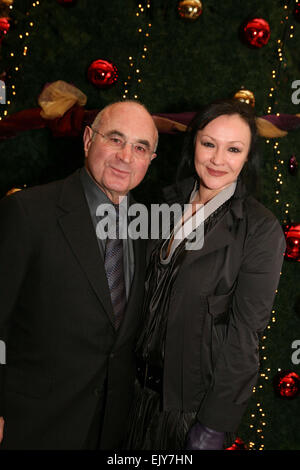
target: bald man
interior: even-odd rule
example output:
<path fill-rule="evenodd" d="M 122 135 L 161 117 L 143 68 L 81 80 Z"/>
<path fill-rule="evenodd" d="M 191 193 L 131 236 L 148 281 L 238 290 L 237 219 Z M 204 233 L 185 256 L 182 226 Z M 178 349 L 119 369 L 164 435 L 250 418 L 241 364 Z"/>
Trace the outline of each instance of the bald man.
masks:
<path fill-rule="evenodd" d="M 130 191 L 142 181 L 155 154 L 158 136 L 154 121 L 144 106 L 136 102 L 127 101 L 113 104 L 103 109 L 90 127 L 86 127 L 84 134 L 85 165 L 66 179 L 16 193 L 0 200 L 0 283 L 1 287 L 0 310 L 0 340 L 6 344 L 6 365 L 0 365 L 0 381 L 2 385 L 0 397 L 0 449 L 121 449 L 133 393 L 135 370 L 133 354 L 143 295 L 145 260 L 145 240 L 128 238 L 113 240 L 98 235 L 99 214 L 103 206 L 113 208 L 108 222 L 121 232 L 128 221 L 128 208 L 133 202 Z"/>

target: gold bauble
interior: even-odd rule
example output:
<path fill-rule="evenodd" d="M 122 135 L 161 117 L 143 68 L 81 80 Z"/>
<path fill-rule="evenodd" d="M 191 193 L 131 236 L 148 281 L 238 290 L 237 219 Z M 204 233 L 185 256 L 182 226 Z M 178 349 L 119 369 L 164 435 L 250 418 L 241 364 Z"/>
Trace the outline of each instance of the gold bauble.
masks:
<path fill-rule="evenodd" d="M 14 193 L 23 190 L 20 188 L 15 188 L 17 187 L 13 188 L 8 191 L 7 192 L 6 194 L 7 196 L 12 194 Z"/>
<path fill-rule="evenodd" d="M 255 98 L 254 94 L 250 90 L 242 89 L 235 93 L 234 98 L 238 99 L 239 101 L 244 102 L 252 106 L 253 108 L 255 105 Z"/>
<path fill-rule="evenodd" d="M 178 11 L 181 18 L 192 20 L 196 20 L 201 14 L 203 9 L 201 0 L 180 0 L 178 6 Z"/>

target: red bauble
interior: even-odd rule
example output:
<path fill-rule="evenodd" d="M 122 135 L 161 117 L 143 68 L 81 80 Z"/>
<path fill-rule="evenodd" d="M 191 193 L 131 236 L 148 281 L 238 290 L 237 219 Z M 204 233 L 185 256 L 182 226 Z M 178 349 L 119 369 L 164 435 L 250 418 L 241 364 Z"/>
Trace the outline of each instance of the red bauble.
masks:
<path fill-rule="evenodd" d="M 1 17 L 0 20 L 0 43 L 9 30 L 10 28 L 9 18 Z"/>
<path fill-rule="evenodd" d="M 300 394 L 300 376 L 296 373 L 292 371 L 281 371 L 274 377 L 273 382 L 274 389 L 277 395 L 278 395 L 282 398 L 289 399 L 297 398 Z"/>
<path fill-rule="evenodd" d="M 300 224 L 290 224 L 285 226 L 284 230 L 286 241 L 286 245 L 285 258 L 287 259 L 294 260 L 300 262 Z"/>
<path fill-rule="evenodd" d="M 94 61 L 90 64 L 88 70 L 88 78 L 91 83 L 97 87 L 104 88 L 113 85 L 117 81 L 118 77 L 118 72 L 116 66 L 110 62 L 106 60 L 99 59 Z"/>
<path fill-rule="evenodd" d="M 295 175 L 297 173 L 298 165 L 297 159 L 295 155 L 292 155 L 289 160 L 288 163 L 288 168 L 289 172 L 291 175 Z"/>
<path fill-rule="evenodd" d="M 247 450 L 247 447 L 243 441 L 238 436 L 235 441 L 230 447 L 226 448 L 226 450 Z"/>
<path fill-rule="evenodd" d="M 256 48 L 260 48 L 267 44 L 269 40 L 270 36 L 270 27 L 267 21 L 262 18 L 254 18 L 247 22 L 243 27 L 243 32 L 244 38 L 248 44 Z"/>
<path fill-rule="evenodd" d="M 75 4 L 76 0 L 57 0 L 58 2 L 59 3 L 65 6 L 71 6 Z"/>
<path fill-rule="evenodd" d="M 297 1 L 294 9 L 294 16 L 297 21 L 300 22 L 300 0 L 298 3 Z"/>

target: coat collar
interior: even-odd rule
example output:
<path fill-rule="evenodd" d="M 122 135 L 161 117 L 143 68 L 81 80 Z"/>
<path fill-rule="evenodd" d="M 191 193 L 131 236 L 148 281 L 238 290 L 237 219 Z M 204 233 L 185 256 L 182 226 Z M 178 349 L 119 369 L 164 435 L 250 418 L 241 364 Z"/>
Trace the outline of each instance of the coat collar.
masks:
<path fill-rule="evenodd" d="M 203 247 L 199 250 L 194 250 L 187 251 L 191 257 L 196 256 L 202 256 L 220 249 L 228 245 L 234 241 L 235 233 L 235 227 L 239 220 L 243 219 L 244 215 L 244 201 L 247 195 L 247 190 L 240 177 L 238 177 L 236 188 L 231 201 L 230 208 L 223 218 L 205 235 Z M 187 203 L 195 183 L 195 178 L 191 177 L 175 185 L 169 186 L 163 190 L 166 200 L 170 205 L 176 202 L 182 204 Z"/>
<path fill-rule="evenodd" d="M 192 177 L 184 180 L 173 185 L 167 187 L 163 189 L 163 193 L 167 203 L 172 204 L 176 202 L 182 204 L 187 203 L 194 187 L 196 181 L 194 177 Z M 243 201 L 247 195 L 247 191 L 245 186 L 241 179 L 239 175 L 237 182 L 236 188 L 234 194 L 232 198 L 231 206 L 231 210 L 234 216 L 239 219 L 243 217 Z"/>
<path fill-rule="evenodd" d="M 242 181 L 240 176 L 239 175 L 237 182 L 237 184 L 235 192 L 232 199 L 230 210 L 234 216 L 238 219 L 243 219 L 244 213 L 243 209 L 244 203 L 244 201 L 248 194 L 247 190 L 243 182 Z"/>

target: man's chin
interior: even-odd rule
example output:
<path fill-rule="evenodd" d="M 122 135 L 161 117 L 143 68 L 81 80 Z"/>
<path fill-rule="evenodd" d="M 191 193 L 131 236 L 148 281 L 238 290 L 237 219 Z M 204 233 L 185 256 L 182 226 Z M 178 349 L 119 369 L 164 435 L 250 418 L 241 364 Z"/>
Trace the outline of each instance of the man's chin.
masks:
<path fill-rule="evenodd" d="M 118 181 L 120 182 L 111 182 L 106 184 L 105 187 L 106 191 L 108 191 L 112 194 L 115 194 L 116 196 L 123 197 L 129 192 L 130 188 L 130 187 L 128 183 L 123 181 Z"/>

